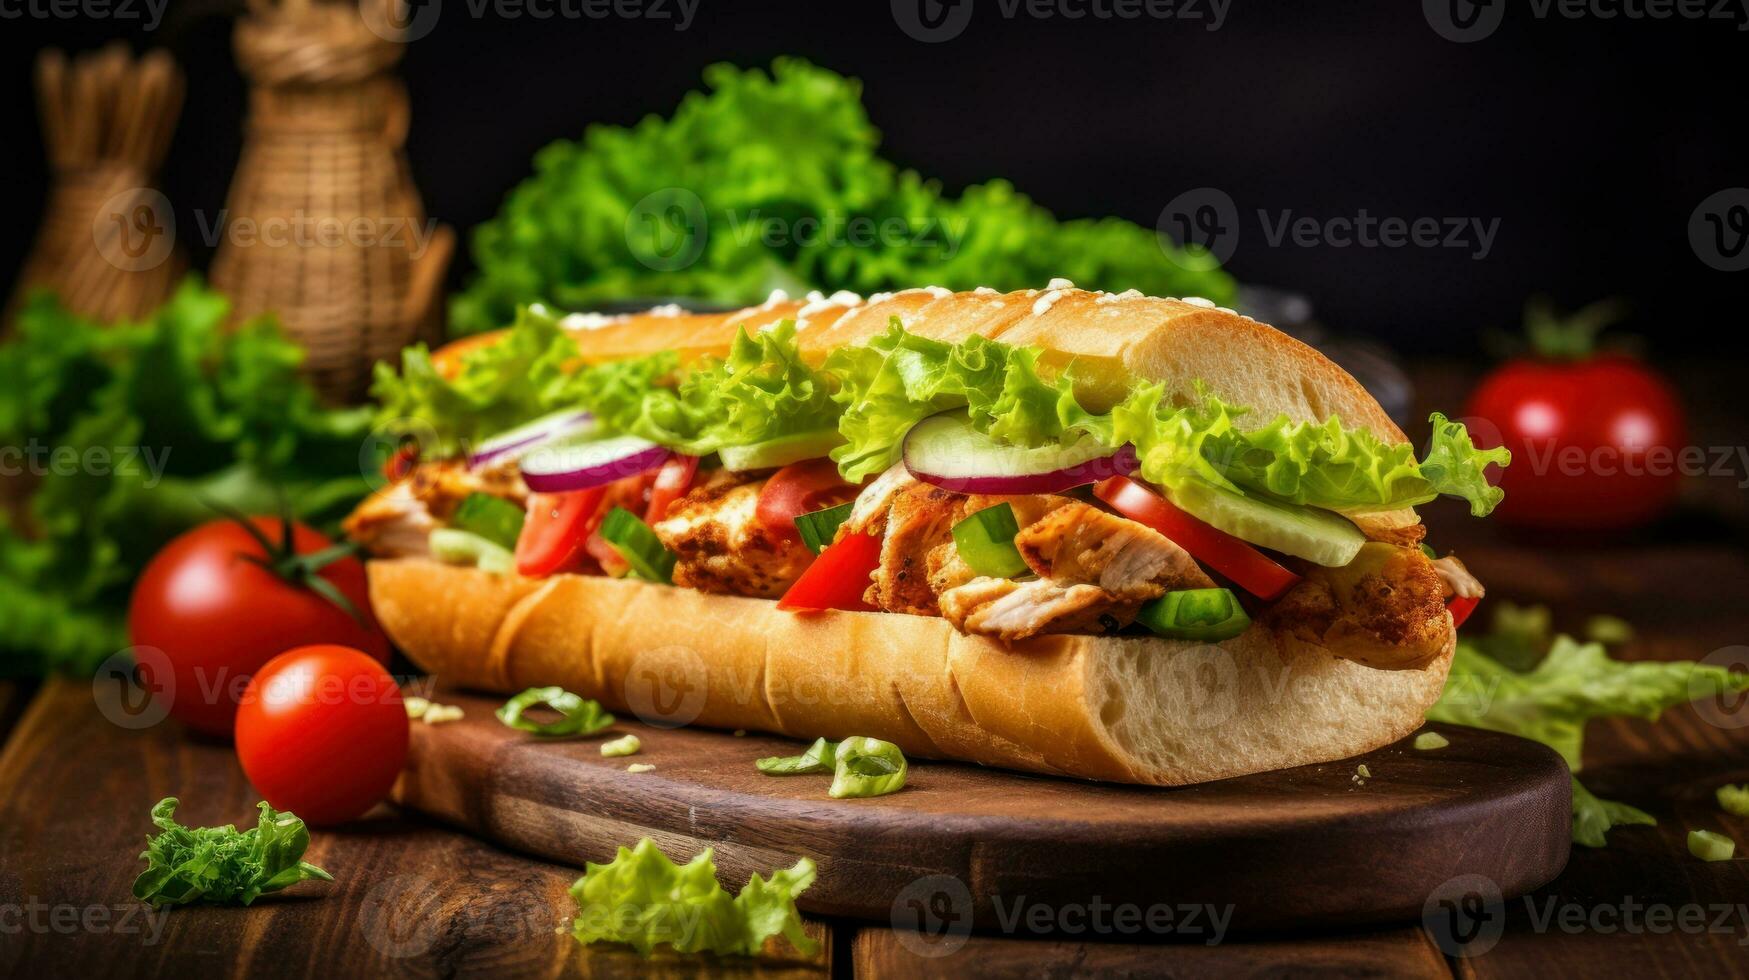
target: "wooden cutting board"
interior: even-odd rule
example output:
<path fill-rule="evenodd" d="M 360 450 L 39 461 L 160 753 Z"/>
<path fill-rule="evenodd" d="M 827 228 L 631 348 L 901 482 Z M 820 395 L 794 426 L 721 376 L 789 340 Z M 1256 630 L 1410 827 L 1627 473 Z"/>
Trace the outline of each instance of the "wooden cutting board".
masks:
<path fill-rule="evenodd" d="M 874 800 L 831 800 L 828 775 L 770 777 L 755 770 L 756 758 L 800 753 L 805 744 L 773 736 L 659 728 L 622 720 L 602 737 L 546 742 L 501 725 L 492 713 L 502 699 L 440 692 L 435 699 L 464 707 L 464 720 L 436 725 L 414 723 L 410 762 L 396 790 L 397 802 L 512 848 L 580 866 L 649 835 L 676 861 L 713 846 L 721 877 L 730 888 L 807 855 L 817 861 L 820 877 L 799 902 L 805 912 L 915 925 L 916 918 L 1012 929 L 1015 908 L 1056 910 L 1099 905 L 1196 905 L 1231 910 L 1231 928 L 1245 930 L 1418 919 L 1434 891 L 1460 875 L 1483 875 L 1510 898 L 1554 879 L 1569 851 L 1569 776 L 1565 764 L 1547 747 L 1515 737 L 1454 726 L 1435 726 L 1452 744 L 1437 751 L 1416 751 L 1407 740 L 1354 759 L 1174 789 L 1141 788 L 1017 774 L 970 765 L 913 760 L 906 789 Z M 603 758 L 599 743 L 625 731 L 638 734 L 644 747 L 634 758 Z M 654 764 L 653 772 L 628 773 L 629 763 Z M 1372 775 L 1355 781 L 1361 763 Z"/>

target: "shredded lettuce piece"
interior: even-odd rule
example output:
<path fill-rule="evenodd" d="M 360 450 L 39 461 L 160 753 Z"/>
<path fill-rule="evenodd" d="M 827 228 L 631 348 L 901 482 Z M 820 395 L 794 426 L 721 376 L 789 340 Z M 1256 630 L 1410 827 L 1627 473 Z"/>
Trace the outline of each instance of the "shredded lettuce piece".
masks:
<path fill-rule="evenodd" d="M 738 895 L 731 897 L 717 881 L 712 849 L 706 849 L 685 865 L 675 865 L 646 837 L 633 848 L 620 847 L 610 864 L 590 863 L 570 891 L 579 908 L 571 930 L 579 943 L 610 942 L 629 944 L 646 957 L 659 945 L 666 945 L 681 953 L 711 952 L 720 955 L 757 956 L 768 938 L 781 934 L 800 952 L 811 956 L 819 946 L 804 933 L 794 899 L 814 882 L 816 872 L 813 860 L 803 857 L 792 868 L 775 871 L 768 880 L 755 873 Z"/>
<path fill-rule="evenodd" d="M 573 389 L 579 380 L 566 368 L 579 357 L 576 342 L 549 312 L 536 306 L 519 308 L 514 323 L 496 342 L 466 353 L 454 378 L 445 378 L 438 372 L 424 343 L 404 349 L 399 372 L 387 362 L 377 363 L 371 393 L 379 403 L 378 426 L 395 435 L 412 435 L 422 440 L 421 451 L 438 457 L 459 454 L 466 446 L 576 402 Z"/>
<path fill-rule="evenodd" d="M 1560 754 L 1574 772 L 1580 771 L 1584 723 L 1595 718 L 1622 716 L 1654 720 L 1667 708 L 1724 693 L 1749 690 L 1749 675 L 1701 663 L 1684 661 L 1622 661 L 1611 659 L 1602 643 L 1581 643 L 1565 635 L 1553 637 L 1542 659 L 1526 670 L 1515 670 L 1495 659 L 1470 640 L 1461 638 L 1442 697 L 1426 714 L 1429 720 L 1462 724 L 1518 735 L 1544 743 Z M 1604 846 L 1606 832 L 1615 825 L 1655 823 L 1648 814 L 1625 804 L 1599 799 L 1574 782 L 1573 834 L 1575 842 L 1592 847 Z M 1521 628 L 1526 617 L 1520 612 L 1507 627 Z M 1515 645 L 1525 638 L 1514 635 Z"/>
<path fill-rule="evenodd" d="M 173 817 L 179 801 L 171 796 L 155 805 L 150 816 L 162 832 L 148 839 L 147 850 L 139 854 L 148 867 L 134 880 L 133 896 L 154 906 L 189 904 L 195 902 L 251 904 L 259 896 L 307 880 L 334 880 L 326 871 L 301 859 L 311 841 L 304 821 L 289 812 L 278 812 L 262 801 L 257 827 L 240 832 L 232 824 L 213 828 L 184 828 Z"/>

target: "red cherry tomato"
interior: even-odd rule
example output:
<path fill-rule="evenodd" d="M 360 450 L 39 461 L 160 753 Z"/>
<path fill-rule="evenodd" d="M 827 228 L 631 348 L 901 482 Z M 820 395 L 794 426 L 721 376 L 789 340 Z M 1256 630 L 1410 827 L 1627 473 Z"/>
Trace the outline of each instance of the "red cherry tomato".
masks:
<path fill-rule="evenodd" d="M 793 520 L 798 516 L 853 500 L 859 488 L 840 477 L 836 462 L 824 458 L 791 464 L 778 469 L 761 489 L 756 509 L 757 517 L 770 534 L 781 539 L 800 540 Z"/>
<path fill-rule="evenodd" d="M 608 488 L 604 485 L 581 490 L 559 493 L 531 493 L 528 498 L 527 515 L 514 552 L 518 573 L 530 577 L 543 577 L 571 569 L 578 562 L 592 529 L 592 523 Z"/>
<path fill-rule="evenodd" d="M 1523 360 L 1507 363 L 1483 380 L 1466 409 L 1477 444 L 1485 448 L 1503 444 L 1512 452 L 1512 465 L 1493 475 L 1506 497 L 1493 516 L 1517 525 L 1567 529 L 1603 529 L 1633 526 L 1655 517 L 1673 501 L 1681 485 L 1678 458 L 1686 439 L 1683 414 L 1672 388 L 1652 370 L 1628 357 L 1606 355 L 1574 362 Z"/>
<path fill-rule="evenodd" d="M 170 714 L 189 726 L 212 735 L 230 735 L 238 699 L 253 672 L 288 648 L 315 643 L 341 643 L 364 650 L 382 664 L 389 662 L 389 643 L 371 616 L 363 564 L 350 556 L 325 565 L 316 573 L 337 590 L 364 619 L 364 625 L 330 599 L 257 563 L 272 560 L 269 552 L 240 523 L 218 519 L 177 536 L 151 559 L 134 586 L 127 617 L 132 644 L 162 650 L 172 672 L 167 690 Z M 291 547 L 297 556 L 309 555 L 333 547 L 331 539 L 294 521 Z M 283 541 L 284 525 L 275 518 L 252 518 L 251 523 L 276 547 Z"/>
<path fill-rule="evenodd" d="M 652 524 L 665 518 L 670 505 L 689 490 L 695 478 L 700 457 L 676 453 L 667 460 L 656 475 L 645 514 L 646 523 Z"/>
<path fill-rule="evenodd" d="M 875 608 L 862 598 L 870 583 L 871 573 L 879 566 L 882 540 L 880 535 L 844 533 L 814 560 L 778 602 L 778 608 L 789 610 L 814 610 L 837 609 L 875 612 Z"/>
<path fill-rule="evenodd" d="M 359 817 L 386 797 L 406 760 L 409 736 L 408 720 L 399 687 L 381 664 L 358 650 L 331 644 L 293 648 L 272 660 L 257 673 L 244 693 L 235 724 L 236 752 L 246 774 L 260 795 L 276 809 L 290 811 L 312 824 L 337 824 Z"/>
<path fill-rule="evenodd" d="M 1109 478 L 1095 485 L 1094 494 L 1124 516 L 1153 528 L 1177 544 L 1193 557 L 1205 563 L 1249 592 L 1266 600 L 1277 599 L 1300 580 L 1299 576 L 1273 561 L 1249 544 L 1184 512 L 1150 489 L 1126 477 Z"/>

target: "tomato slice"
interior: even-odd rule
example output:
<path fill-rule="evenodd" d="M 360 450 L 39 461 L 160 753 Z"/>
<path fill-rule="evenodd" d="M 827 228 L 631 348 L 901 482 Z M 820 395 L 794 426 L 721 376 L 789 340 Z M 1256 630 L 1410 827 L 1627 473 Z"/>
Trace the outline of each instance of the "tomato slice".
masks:
<path fill-rule="evenodd" d="M 524 576 L 542 577 L 570 569 L 578 560 L 591 531 L 590 523 L 598 512 L 608 487 L 598 486 L 580 490 L 553 494 L 531 493 L 528 499 L 528 513 L 515 549 L 517 571 Z"/>
<path fill-rule="evenodd" d="M 1447 603 L 1447 607 L 1452 617 L 1454 629 L 1461 626 L 1472 614 L 1481 600 L 1481 597 L 1466 597 L 1454 595 Z"/>
<path fill-rule="evenodd" d="M 653 524 L 665 518 L 670 505 L 689 490 L 695 478 L 700 457 L 675 453 L 665 462 L 655 477 L 644 518 L 647 524 Z"/>
<path fill-rule="evenodd" d="M 1249 544 L 1186 513 L 1152 490 L 1126 477 L 1110 477 L 1094 486 L 1094 494 L 1121 514 L 1158 531 L 1185 549 L 1191 556 L 1208 565 L 1252 594 L 1267 600 L 1279 598 L 1301 578 L 1271 559 Z"/>
<path fill-rule="evenodd" d="M 862 598 L 869 585 L 872 572 L 879 566 L 882 541 L 880 534 L 844 533 L 814 560 L 778 602 L 778 608 L 789 610 L 813 610 L 836 609 L 863 611 L 877 611 Z"/>
<path fill-rule="evenodd" d="M 834 461 L 824 458 L 794 463 L 781 468 L 762 486 L 755 514 L 768 532 L 780 540 L 800 540 L 794 521 L 797 516 L 853 500 L 859 491 L 858 487 L 843 480 Z"/>

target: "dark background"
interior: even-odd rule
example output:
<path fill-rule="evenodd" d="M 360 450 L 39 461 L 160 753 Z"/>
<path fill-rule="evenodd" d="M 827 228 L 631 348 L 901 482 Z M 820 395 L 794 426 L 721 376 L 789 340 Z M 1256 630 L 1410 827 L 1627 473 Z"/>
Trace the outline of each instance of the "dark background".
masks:
<path fill-rule="evenodd" d="M 1466 45 L 1441 39 L 1415 2 L 1298 3 L 1234 0 L 1218 32 L 1198 21 L 1005 19 L 996 0 L 977 0 L 965 33 L 946 44 L 922 44 L 901 33 L 887 3 L 702 1 L 689 31 L 669 20 L 473 18 L 463 0 L 447 0 L 433 33 L 411 46 L 402 69 L 413 99 L 412 167 L 430 212 L 464 232 L 492 214 L 540 146 L 597 122 L 629 123 L 650 112 L 667 114 L 713 60 L 762 65 L 778 54 L 798 54 L 865 81 L 865 100 L 891 159 L 941 179 L 949 189 L 1003 176 L 1062 217 L 1117 214 L 1149 225 L 1178 192 L 1208 185 L 1228 192 L 1241 212 L 1239 245 L 1228 267 L 1242 280 L 1305 291 L 1333 327 L 1377 336 L 1408 352 L 1475 353 L 1480 329 L 1515 325 L 1527 295 L 1544 292 L 1570 307 L 1607 295 L 1626 296 L 1654 354 L 1742 347 L 1719 330 L 1739 306 L 1746 274 L 1713 271 L 1688 246 L 1687 224 L 1698 203 L 1717 190 L 1749 184 L 1743 164 L 1740 67 L 1749 39 L 1733 22 L 1537 18 L 1528 4 L 1511 4 L 1494 36 Z M 33 235 L 46 184 L 30 80 L 33 52 L 51 43 L 79 51 L 115 36 L 172 48 L 187 69 L 190 92 L 162 185 L 180 212 L 221 207 L 238 152 L 244 91 L 229 48 L 229 5 L 172 0 L 162 26 L 147 35 L 138 21 L 25 18 L 1 22 L 0 133 L 6 133 L 6 221 L 0 233 L 0 267 L 11 280 Z M 1463 248 L 1270 247 L 1256 209 L 1326 218 L 1358 214 L 1499 220 L 1499 233 L 1485 261 Z M 451 275 L 460 284 L 472 265 L 463 254 Z M 0 0 L 13 13 L 29 0 Z"/>

